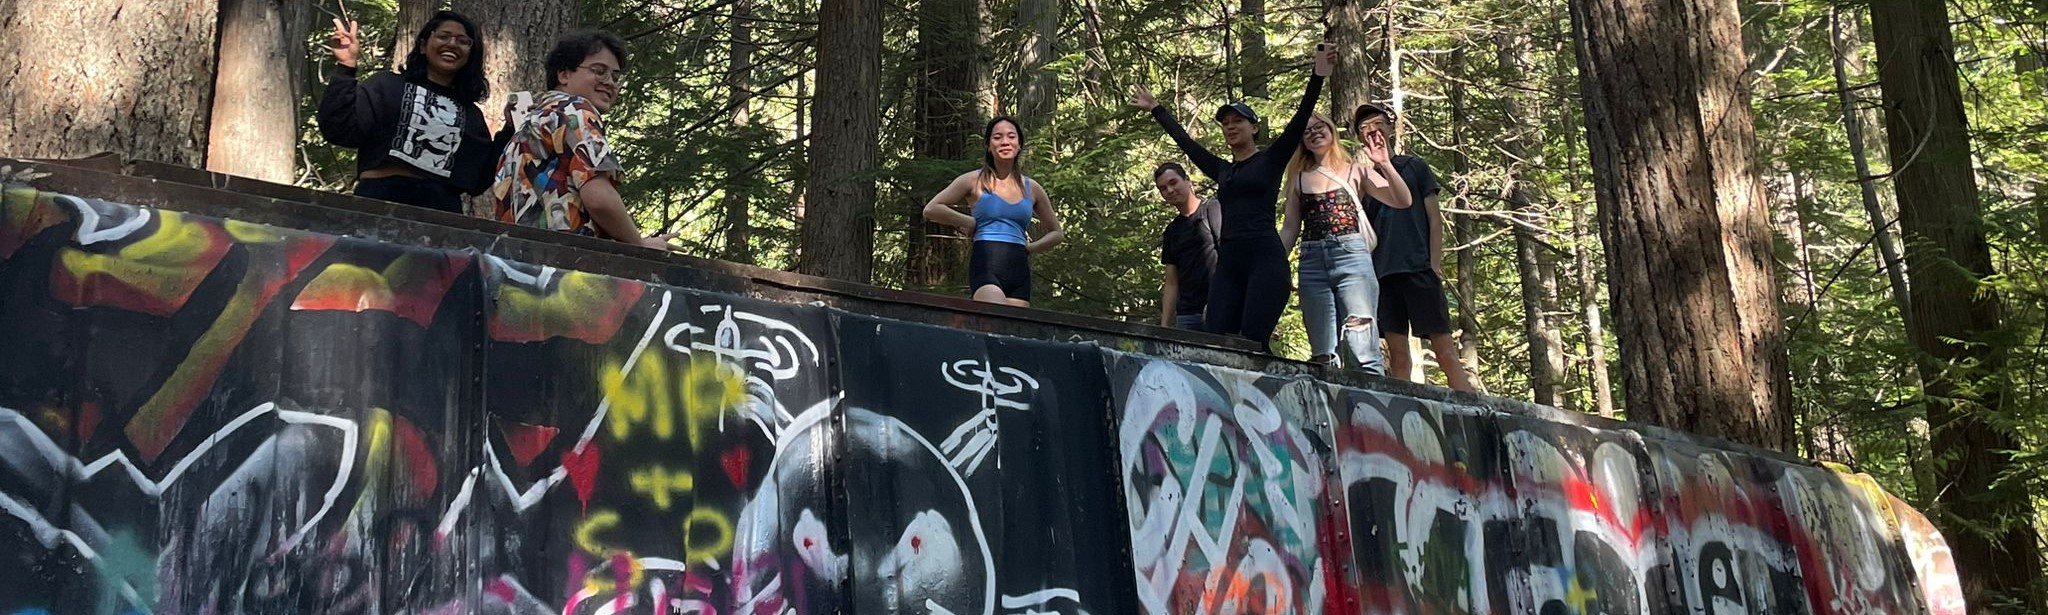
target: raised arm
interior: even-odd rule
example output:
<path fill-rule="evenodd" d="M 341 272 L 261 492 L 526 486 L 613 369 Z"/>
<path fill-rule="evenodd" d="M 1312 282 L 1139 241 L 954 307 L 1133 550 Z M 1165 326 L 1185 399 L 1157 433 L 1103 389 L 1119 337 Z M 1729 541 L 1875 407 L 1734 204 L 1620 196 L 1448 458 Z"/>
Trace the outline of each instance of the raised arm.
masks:
<path fill-rule="evenodd" d="M 1368 134 L 1364 147 L 1367 164 L 1352 165 L 1357 177 L 1355 184 L 1362 186 L 1371 197 L 1392 208 L 1405 209 L 1413 205 L 1413 196 L 1406 182 L 1392 163 L 1385 136 L 1377 132 Z"/>
<path fill-rule="evenodd" d="M 1138 86 L 1134 94 L 1132 105 L 1147 112 L 1157 121 L 1194 165 L 1213 180 L 1221 181 L 1229 162 L 1211 152 L 1190 136 L 1165 107 L 1158 105 L 1148 87 Z"/>
<path fill-rule="evenodd" d="M 928 221 L 958 228 L 971 235 L 976 229 L 976 219 L 953 208 L 953 204 L 966 202 L 973 194 L 973 183 L 979 172 L 975 171 L 959 176 L 925 205 L 922 211 L 923 217 Z"/>
<path fill-rule="evenodd" d="M 1302 135 L 1315 109 L 1325 78 L 1330 75 L 1337 58 L 1337 49 L 1333 43 L 1319 43 L 1313 61 L 1313 71 L 1296 111 L 1282 132 L 1265 150 L 1273 152 L 1292 152 L 1299 146 Z"/>
<path fill-rule="evenodd" d="M 1037 254 L 1055 247 L 1064 242 L 1064 231 L 1056 212 L 1041 185 L 1036 181 L 1029 181 L 1030 187 L 1035 205 L 1034 212 L 1037 221 L 1035 225 L 1040 237 L 1026 245 L 1028 253 Z"/>
<path fill-rule="evenodd" d="M 328 77 L 327 86 L 320 101 L 316 116 L 320 132 L 327 141 L 335 145 L 348 148 L 361 148 L 371 139 L 375 120 L 367 90 L 357 78 L 357 62 L 359 43 L 359 25 L 352 21 L 344 25 L 338 18 L 333 21 L 336 29 L 331 44 L 337 67 Z"/>

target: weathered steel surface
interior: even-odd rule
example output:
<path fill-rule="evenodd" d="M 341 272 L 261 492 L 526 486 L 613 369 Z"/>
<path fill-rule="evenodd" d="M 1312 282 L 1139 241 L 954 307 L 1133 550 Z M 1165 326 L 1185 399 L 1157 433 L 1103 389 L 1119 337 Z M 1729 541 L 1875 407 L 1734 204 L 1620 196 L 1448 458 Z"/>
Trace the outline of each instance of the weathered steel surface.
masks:
<path fill-rule="evenodd" d="M 7 188 L 0 209 L 0 613 L 1578 613 L 1962 613 L 1943 542 L 1920 515 L 1861 477 L 1725 443 L 1547 409 L 1373 379 L 1245 353 L 1239 342 L 1077 316 L 1001 308 L 695 259 L 180 169 L 96 162 Z"/>

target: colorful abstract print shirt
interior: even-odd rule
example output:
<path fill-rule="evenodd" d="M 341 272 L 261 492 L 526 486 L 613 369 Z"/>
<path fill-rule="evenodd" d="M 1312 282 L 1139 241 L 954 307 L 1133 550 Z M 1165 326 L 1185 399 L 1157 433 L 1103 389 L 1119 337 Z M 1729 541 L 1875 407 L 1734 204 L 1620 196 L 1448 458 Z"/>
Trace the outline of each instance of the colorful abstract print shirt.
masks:
<path fill-rule="evenodd" d="M 590 236 L 604 236 L 589 217 L 581 201 L 581 188 L 592 179 L 621 172 L 621 164 L 609 148 L 600 114 L 585 98 L 559 91 L 550 91 L 538 101 L 529 124 L 519 130 L 500 158 L 491 190 L 499 221 Z"/>

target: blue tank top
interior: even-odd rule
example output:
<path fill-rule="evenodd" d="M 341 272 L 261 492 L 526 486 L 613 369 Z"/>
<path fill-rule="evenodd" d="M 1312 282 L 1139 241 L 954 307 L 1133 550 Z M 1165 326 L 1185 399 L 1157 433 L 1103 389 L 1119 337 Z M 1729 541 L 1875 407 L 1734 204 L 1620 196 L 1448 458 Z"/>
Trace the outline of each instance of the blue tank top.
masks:
<path fill-rule="evenodd" d="M 997 195 L 993 190 L 984 190 L 974 204 L 972 214 L 976 221 L 976 230 L 973 239 L 977 241 L 996 241 L 1028 245 L 1027 229 L 1032 221 L 1034 210 L 1032 183 L 1027 177 L 1024 181 L 1024 194 L 1018 202 L 1010 202 Z"/>

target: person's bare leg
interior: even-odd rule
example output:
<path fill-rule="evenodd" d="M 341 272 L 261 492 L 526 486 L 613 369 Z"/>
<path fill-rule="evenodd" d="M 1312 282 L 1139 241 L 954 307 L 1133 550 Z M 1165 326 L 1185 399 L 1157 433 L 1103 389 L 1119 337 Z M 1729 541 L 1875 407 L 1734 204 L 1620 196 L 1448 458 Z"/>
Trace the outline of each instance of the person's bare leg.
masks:
<path fill-rule="evenodd" d="M 1000 304 L 1011 304 L 1011 302 L 1002 291 L 1001 287 L 993 284 L 985 284 L 975 289 L 972 296 L 975 301 Z"/>
<path fill-rule="evenodd" d="M 1387 375 L 1396 379 L 1409 380 L 1413 367 L 1414 357 L 1410 351 L 1409 335 L 1403 334 L 1390 334 L 1383 337 L 1385 343 L 1387 370 Z"/>
<path fill-rule="evenodd" d="M 1022 299 L 1007 298 L 1003 301 L 1011 306 L 1022 307 L 1030 307 L 1030 301 Z"/>
<path fill-rule="evenodd" d="M 1439 366 L 1445 374 L 1449 387 L 1455 390 L 1471 392 L 1478 392 L 1459 359 L 1459 352 L 1456 342 L 1450 333 L 1431 336 L 1429 340 Z"/>

